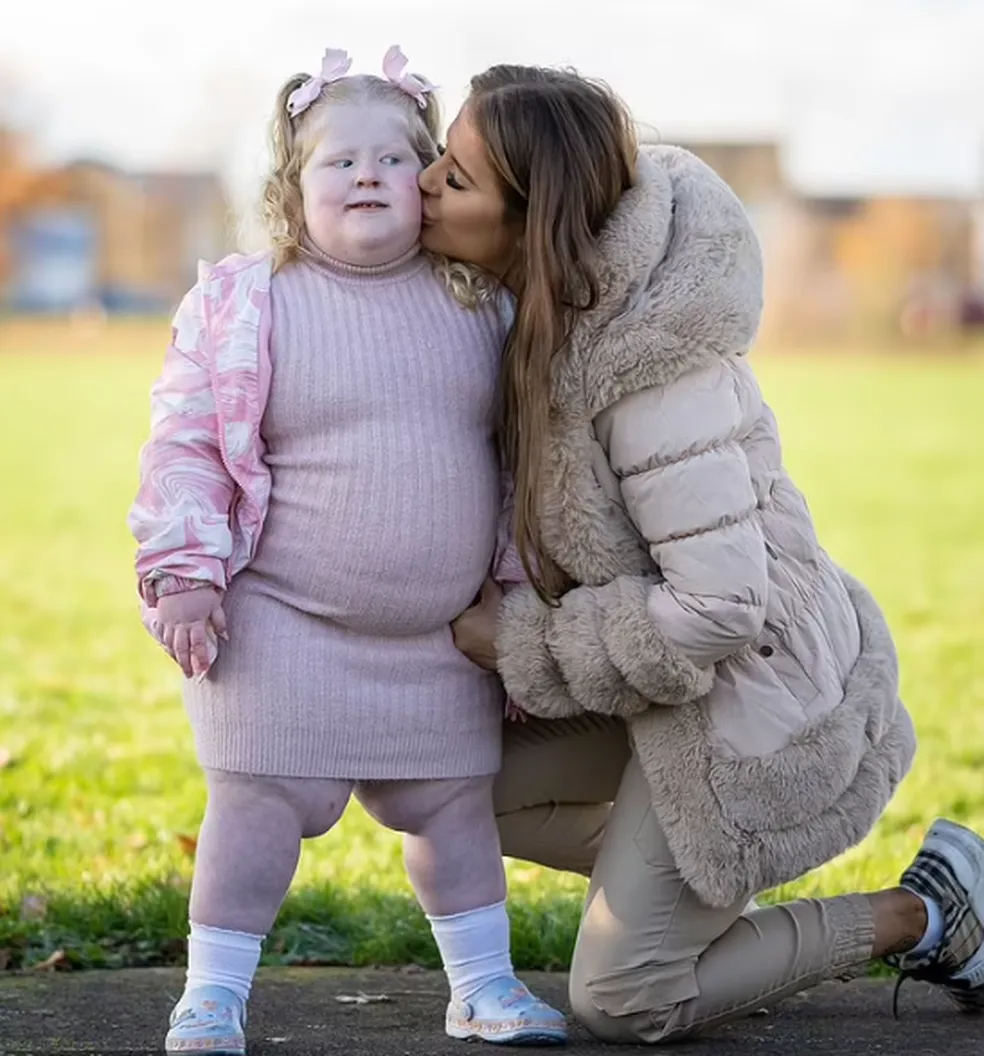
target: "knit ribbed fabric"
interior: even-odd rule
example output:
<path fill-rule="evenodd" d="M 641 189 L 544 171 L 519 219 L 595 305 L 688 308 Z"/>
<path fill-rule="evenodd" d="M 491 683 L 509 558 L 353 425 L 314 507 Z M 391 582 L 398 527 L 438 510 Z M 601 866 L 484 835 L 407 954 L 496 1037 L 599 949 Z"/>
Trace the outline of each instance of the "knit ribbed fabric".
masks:
<path fill-rule="evenodd" d="M 254 563 L 232 580 L 225 602 L 230 638 L 205 682 L 186 682 L 185 697 L 203 767 L 278 776 L 392 779 L 465 777 L 493 773 L 499 768 L 503 697 L 499 682 L 457 653 L 448 624 L 475 599 L 492 561 L 500 494 L 492 427 L 495 386 L 504 333 L 494 311 L 470 312 L 456 305 L 426 259 L 416 254 L 383 268 L 358 269 L 309 256 L 275 274 L 272 286 L 272 385 L 262 427 L 273 480 L 270 506 Z"/>

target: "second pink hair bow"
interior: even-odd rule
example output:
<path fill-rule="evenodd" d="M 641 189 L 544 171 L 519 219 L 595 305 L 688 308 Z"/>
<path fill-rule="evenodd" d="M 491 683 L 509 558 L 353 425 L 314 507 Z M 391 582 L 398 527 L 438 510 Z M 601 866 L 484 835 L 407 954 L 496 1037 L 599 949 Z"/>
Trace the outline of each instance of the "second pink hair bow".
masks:
<path fill-rule="evenodd" d="M 413 98 L 421 109 L 425 109 L 427 105 L 426 95 L 435 91 L 436 87 L 423 77 L 407 72 L 408 60 L 398 45 L 394 45 L 387 50 L 383 60 L 383 71 L 386 78 Z"/>

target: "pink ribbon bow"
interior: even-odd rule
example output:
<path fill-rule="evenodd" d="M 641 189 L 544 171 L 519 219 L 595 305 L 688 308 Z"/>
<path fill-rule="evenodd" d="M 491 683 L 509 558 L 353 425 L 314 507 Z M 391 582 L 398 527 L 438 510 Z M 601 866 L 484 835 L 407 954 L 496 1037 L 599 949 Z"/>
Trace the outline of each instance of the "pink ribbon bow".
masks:
<path fill-rule="evenodd" d="M 426 95 L 435 91 L 436 87 L 423 77 L 407 72 L 408 60 L 398 45 L 393 45 L 386 53 L 383 60 L 383 72 L 388 80 L 413 98 L 421 109 L 425 109 L 427 105 Z"/>
<path fill-rule="evenodd" d="M 320 74 L 311 77 L 291 93 L 287 101 L 287 109 L 291 118 L 296 117 L 305 111 L 311 104 L 317 100 L 325 86 L 344 77 L 351 67 L 352 61 L 345 50 L 333 49 L 326 49 L 322 62 Z"/>

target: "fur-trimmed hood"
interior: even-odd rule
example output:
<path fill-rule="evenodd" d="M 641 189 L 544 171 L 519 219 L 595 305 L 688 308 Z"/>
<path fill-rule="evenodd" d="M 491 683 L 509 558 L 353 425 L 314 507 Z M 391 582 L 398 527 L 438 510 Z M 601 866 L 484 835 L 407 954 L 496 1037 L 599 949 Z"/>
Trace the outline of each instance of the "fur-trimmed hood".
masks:
<path fill-rule="evenodd" d="M 597 241 L 600 299 L 596 308 L 579 316 L 571 334 L 571 353 L 585 387 L 591 412 L 596 413 L 632 390 L 669 384 L 681 375 L 723 357 L 746 352 L 754 341 L 762 310 L 763 267 L 758 241 L 742 206 L 730 188 L 702 161 L 681 148 L 661 146 L 640 153 L 634 185 L 625 193 Z"/>

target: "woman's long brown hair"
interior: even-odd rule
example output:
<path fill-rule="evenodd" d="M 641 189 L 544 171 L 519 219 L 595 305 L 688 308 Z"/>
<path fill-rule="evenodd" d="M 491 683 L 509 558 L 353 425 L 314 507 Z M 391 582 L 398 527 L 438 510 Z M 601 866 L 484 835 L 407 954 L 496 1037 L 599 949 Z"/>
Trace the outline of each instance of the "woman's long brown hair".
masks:
<path fill-rule="evenodd" d="M 540 598 L 554 605 L 570 585 L 570 579 L 545 550 L 541 537 L 539 499 L 550 415 L 552 361 L 566 346 L 574 312 L 595 307 L 599 291 L 595 247 L 596 238 L 632 180 L 638 150 L 634 127 L 626 107 L 608 87 L 568 71 L 499 64 L 472 79 L 469 111 L 500 181 L 508 219 L 518 221 L 522 234 L 515 269 L 508 279 L 517 297 L 517 316 L 504 353 L 500 428 L 504 457 L 514 479 L 516 500 L 515 536 L 524 567 Z"/>

